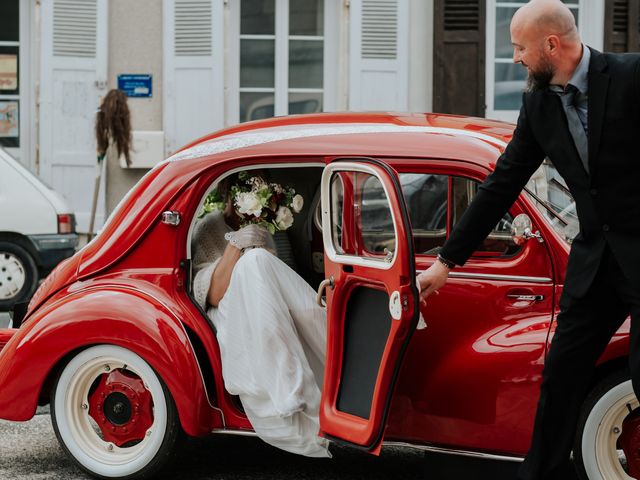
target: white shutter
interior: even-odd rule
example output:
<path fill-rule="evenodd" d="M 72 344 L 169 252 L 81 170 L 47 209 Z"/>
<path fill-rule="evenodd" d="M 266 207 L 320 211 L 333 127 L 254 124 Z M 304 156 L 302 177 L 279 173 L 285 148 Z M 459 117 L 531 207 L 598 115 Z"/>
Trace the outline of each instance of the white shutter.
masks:
<path fill-rule="evenodd" d="M 41 3 L 42 52 L 41 63 L 40 128 L 40 174 L 53 188 L 66 197 L 77 217 L 79 231 L 87 231 L 93 196 L 94 183 L 96 174 L 96 147 L 94 129 L 96 111 L 107 85 L 107 52 L 108 0 L 49 0 Z M 104 220 L 104 188 L 102 188 L 96 216 L 96 224 L 99 228 Z"/>
<path fill-rule="evenodd" d="M 167 155 L 199 137 L 223 127 L 224 123 L 224 0 L 164 0 L 164 17 L 165 21 L 164 44 L 164 124 Z"/>
<path fill-rule="evenodd" d="M 349 110 L 408 110 L 408 66 L 409 2 L 405 0 L 351 0 L 350 41 L 350 53 Z"/>

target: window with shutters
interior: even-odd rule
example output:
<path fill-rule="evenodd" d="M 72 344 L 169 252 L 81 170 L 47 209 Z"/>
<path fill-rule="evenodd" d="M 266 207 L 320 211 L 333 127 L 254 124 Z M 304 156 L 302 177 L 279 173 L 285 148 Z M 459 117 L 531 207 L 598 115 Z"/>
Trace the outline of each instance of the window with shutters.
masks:
<path fill-rule="evenodd" d="M 3 0 L 0 4 L 0 145 L 7 147 L 20 147 L 19 121 L 20 99 L 20 87 L 19 64 L 20 52 L 19 17 L 19 0 Z"/>
<path fill-rule="evenodd" d="M 319 112 L 323 110 L 325 58 L 324 39 L 324 0 L 241 0 L 239 11 L 240 22 L 239 37 L 239 103 L 238 120 L 242 122 L 280 115 Z"/>
<path fill-rule="evenodd" d="M 513 0 L 509 1 L 495 0 L 489 0 L 487 4 L 487 70 L 486 74 L 487 94 L 487 117 L 515 121 L 521 105 L 522 93 L 526 85 L 527 72 L 525 67 L 513 63 L 513 49 L 510 36 L 510 22 L 516 10 L 529 1 L 527 0 Z M 588 0 L 562 0 L 573 12 L 584 43 L 601 50 L 602 46 L 601 36 L 603 31 L 601 6 L 594 7 L 595 3 Z"/>
<path fill-rule="evenodd" d="M 605 9 L 605 50 L 613 52 L 635 52 L 640 51 L 640 0 L 606 0 Z"/>

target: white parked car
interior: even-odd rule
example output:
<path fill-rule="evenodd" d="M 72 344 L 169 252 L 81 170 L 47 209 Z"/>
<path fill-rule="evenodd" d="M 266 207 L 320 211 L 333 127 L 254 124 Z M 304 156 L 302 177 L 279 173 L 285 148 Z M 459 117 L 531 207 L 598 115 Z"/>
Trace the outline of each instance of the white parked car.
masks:
<path fill-rule="evenodd" d="M 75 231 L 75 217 L 65 200 L 0 147 L 0 228 L 0 310 L 10 310 L 14 304 L 28 300 L 34 292 L 39 280 L 61 261 L 74 253 L 79 239 Z"/>

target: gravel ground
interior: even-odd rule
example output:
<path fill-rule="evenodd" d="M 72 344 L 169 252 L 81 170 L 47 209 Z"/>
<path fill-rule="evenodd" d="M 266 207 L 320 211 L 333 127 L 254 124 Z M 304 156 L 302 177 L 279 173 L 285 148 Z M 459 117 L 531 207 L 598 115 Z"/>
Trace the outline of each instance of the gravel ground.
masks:
<path fill-rule="evenodd" d="M 296 480 L 345 479 L 389 480 L 394 479 L 457 480 L 465 478 L 500 480 L 510 480 L 515 478 L 515 463 L 493 463 L 459 457 L 430 454 L 425 455 L 417 450 L 385 446 L 380 457 L 374 457 L 358 450 L 332 445 L 333 459 L 311 459 L 286 453 L 273 448 L 255 438 L 220 435 L 213 435 L 205 438 L 189 440 L 178 461 L 157 478 L 163 480 L 237 480 L 260 479 Z M 48 407 L 43 407 L 31 421 L 24 423 L 0 421 L 0 478 L 16 480 L 78 480 L 90 478 L 82 472 L 67 458 L 58 444 L 52 428 Z"/>

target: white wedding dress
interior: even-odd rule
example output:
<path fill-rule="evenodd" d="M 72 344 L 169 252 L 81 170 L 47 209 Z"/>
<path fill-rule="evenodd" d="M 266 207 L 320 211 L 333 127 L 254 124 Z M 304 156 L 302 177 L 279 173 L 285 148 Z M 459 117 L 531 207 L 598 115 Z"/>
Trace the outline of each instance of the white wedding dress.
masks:
<path fill-rule="evenodd" d="M 287 451 L 312 457 L 329 457 L 328 440 L 318 437 L 319 423 L 318 419 L 326 343 L 326 311 L 315 303 L 315 291 L 294 271 L 274 255 L 261 248 L 246 250 L 235 265 L 228 288 L 217 308 L 209 307 L 207 312 L 216 328 L 221 354 L 224 383 L 228 392 L 239 396 L 247 416 L 258 436 L 268 443 Z M 221 214 L 214 212 L 201 219 L 194 232 L 194 297 L 204 306 L 211 276 L 226 244 L 224 233 L 231 231 Z"/>

